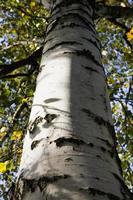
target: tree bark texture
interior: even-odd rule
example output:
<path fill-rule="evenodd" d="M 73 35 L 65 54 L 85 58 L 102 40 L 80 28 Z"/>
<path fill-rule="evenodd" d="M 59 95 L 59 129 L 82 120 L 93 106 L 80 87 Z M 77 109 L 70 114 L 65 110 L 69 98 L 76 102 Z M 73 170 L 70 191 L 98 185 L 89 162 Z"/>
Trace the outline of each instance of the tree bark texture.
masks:
<path fill-rule="evenodd" d="M 52 13 L 47 30 L 47 34 L 44 47 L 39 74 L 28 128 L 24 143 L 23 152 L 16 189 L 15 198 L 23 200 L 116 200 L 122 200 L 129 199 L 126 193 L 122 176 L 118 157 L 116 152 L 115 143 L 115 139 L 110 107 L 105 80 L 104 72 L 101 61 L 100 45 L 94 25 L 93 19 L 94 9 L 94 1 L 82 0 L 55 0 L 52 7 Z"/>

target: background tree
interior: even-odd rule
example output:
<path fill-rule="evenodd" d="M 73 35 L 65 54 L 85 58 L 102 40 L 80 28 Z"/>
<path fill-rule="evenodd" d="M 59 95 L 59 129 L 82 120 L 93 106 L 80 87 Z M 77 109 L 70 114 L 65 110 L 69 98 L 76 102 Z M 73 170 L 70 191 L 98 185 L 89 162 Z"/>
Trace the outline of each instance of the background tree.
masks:
<path fill-rule="evenodd" d="M 0 105 L 0 124 L 1 128 L 0 133 L 0 142 L 1 146 L 0 151 L 0 167 L 2 184 L 1 185 L 1 196 L 7 200 L 11 192 L 20 160 L 22 145 L 22 140 L 24 136 L 28 121 L 28 117 L 30 110 L 35 84 L 36 77 L 39 70 L 39 63 L 45 36 L 45 32 L 50 14 L 50 11 L 43 6 L 41 2 L 25 0 L 24 1 L 14 0 L 5 2 L 1 0 L 0 3 L 1 14 L 0 23 L 1 27 L 0 34 L 1 39 L 0 54 L 1 60 L 0 71 L 1 83 L 0 88 L 1 96 Z M 103 62 L 107 77 L 108 88 L 109 90 L 114 119 L 118 142 L 118 150 L 122 163 L 123 171 L 126 182 L 130 189 L 132 184 L 132 163 L 131 159 L 132 151 L 132 112 L 132 64 L 132 43 L 133 39 L 132 34 L 132 1 L 114 1 L 100 1 L 96 3 L 97 10 L 95 22 L 100 39 L 104 45 L 102 46 Z M 115 9 L 109 6 L 121 6 L 118 13 L 114 14 Z"/>

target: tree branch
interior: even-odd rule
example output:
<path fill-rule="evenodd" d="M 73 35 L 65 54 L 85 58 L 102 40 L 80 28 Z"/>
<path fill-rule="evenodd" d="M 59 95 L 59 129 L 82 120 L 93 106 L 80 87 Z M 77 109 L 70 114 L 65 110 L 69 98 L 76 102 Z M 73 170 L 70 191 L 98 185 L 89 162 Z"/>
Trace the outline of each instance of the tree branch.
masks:
<path fill-rule="evenodd" d="M 131 44 L 128 40 L 126 34 L 126 33 L 130 31 L 130 28 L 129 28 L 124 24 L 120 22 L 119 22 L 114 18 L 109 18 L 108 20 L 114 24 L 115 25 L 121 27 L 124 31 L 125 29 L 125 33 L 123 37 L 127 44 L 131 49 L 132 51 L 132 47 L 133 48 Z"/>
<path fill-rule="evenodd" d="M 105 18 L 112 18 L 113 15 L 113 18 L 128 18 L 133 17 L 133 8 L 129 7 L 115 6 L 107 6 L 103 4 L 96 4 L 96 18 L 100 17 Z"/>
<path fill-rule="evenodd" d="M 28 108 L 28 103 L 26 102 L 22 102 L 18 107 L 15 112 L 13 116 L 12 122 L 13 126 L 14 124 L 21 113 L 25 108 Z"/>
<path fill-rule="evenodd" d="M 118 21 L 113 17 L 114 18 L 111 18 L 107 19 L 115 25 L 120 27 L 126 31 L 127 32 L 130 30 L 126 25 Z"/>
<path fill-rule="evenodd" d="M 128 92 L 126 96 L 126 102 L 125 100 L 126 104 L 126 106 L 129 100 L 130 95 L 132 91 L 132 87 L 133 81 L 132 83 L 133 79 L 133 76 L 131 82 L 130 80 L 129 88 Z"/>
<path fill-rule="evenodd" d="M 43 47 L 40 48 L 34 52 L 27 58 L 10 64 L 4 64 L 0 65 L 0 77 L 4 77 L 5 75 L 10 73 L 19 68 L 25 65 L 29 65 L 28 64 L 32 65 L 32 63 L 35 64 L 35 61 L 39 56 L 40 58 L 42 53 Z"/>

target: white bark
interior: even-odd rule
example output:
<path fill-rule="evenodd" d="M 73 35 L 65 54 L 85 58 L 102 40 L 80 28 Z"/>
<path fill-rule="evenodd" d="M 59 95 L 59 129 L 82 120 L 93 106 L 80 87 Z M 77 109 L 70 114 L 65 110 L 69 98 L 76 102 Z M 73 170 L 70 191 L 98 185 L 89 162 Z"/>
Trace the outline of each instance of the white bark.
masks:
<path fill-rule="evenodd" d="M 93 9 L 87 0 L 77 1 L 56 0 L 53 6 L 54 10 L 47 31 L 47 36 L 45 42 L 44 51 L 41 63 L 41 71 L 37 79 L 37 85 L 34 98 L 27 135 L 25 138 L 17 188 L 18 192 L 17 199 L 30 200 L 82 200 L 108 200 L 112 199 L 117 200 L 124 200 L 126 193 L 121 191 L 123 181 L 117 160 L 114 144 L 113 127 L 109 102 L 104 76 L 104 72 L 101 63 L 100 45 L 94 28 L 94 24 L 92 19 Z"/>

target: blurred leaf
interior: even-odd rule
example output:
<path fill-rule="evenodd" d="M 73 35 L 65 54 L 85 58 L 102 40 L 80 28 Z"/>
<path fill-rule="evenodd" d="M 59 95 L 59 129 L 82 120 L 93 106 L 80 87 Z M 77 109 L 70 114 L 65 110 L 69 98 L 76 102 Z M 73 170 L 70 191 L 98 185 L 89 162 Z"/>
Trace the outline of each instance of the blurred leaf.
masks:
<path fill-rule="evenodd" d="M 126 32 L 127 38 L 129 41 L 133 40 L 133 29 L 132 27 L 128 33 L 127 34 Z"/>
<path fill-rule="evenodd" d="M 22 137 L 22 133 L 24 132 L 20 131 L 13 131 L 13 133 L 11 137 L 11 140 L 20 140 Z"/>
<path fill-rule="evenodd" d="M 4 163 L 0 162 L 0 173 L 5 173 L 7 169 L 6 168 L 6 163 Z"/>

